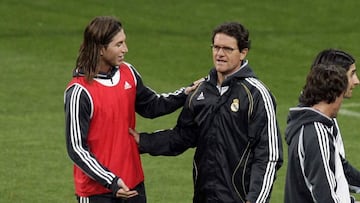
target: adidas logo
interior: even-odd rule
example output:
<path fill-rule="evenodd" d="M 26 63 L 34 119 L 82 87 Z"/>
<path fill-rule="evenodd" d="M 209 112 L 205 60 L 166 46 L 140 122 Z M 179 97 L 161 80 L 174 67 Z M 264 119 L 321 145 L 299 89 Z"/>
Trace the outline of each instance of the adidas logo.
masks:
<path fill-rule="evenodd" d="M 201 92 L 199 96 L 198 95 L 197 100 L 204 100 L 205 98 L 203 92 Z"/>
<path fill-rule="evenodd" d="M 133 87 L 126 81 L 125 80 L 124 89 L 129 89 Z"/>

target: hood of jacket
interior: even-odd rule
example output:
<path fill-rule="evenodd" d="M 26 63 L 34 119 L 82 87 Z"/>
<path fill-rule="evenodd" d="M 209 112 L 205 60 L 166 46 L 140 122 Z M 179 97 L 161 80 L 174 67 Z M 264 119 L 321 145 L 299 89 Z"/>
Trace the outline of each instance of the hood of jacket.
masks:
<path fill-rule="evenodd" d="M 328 127 L 332 127 L 334 124 L 332 119 L 319 111 L 314 109 L 315 108 L 307 107 L 293 107 L 295 108 L 290 108 L 290 109 L 287 120 L 287 126 L 285 132 L 285 139 L 288 145 L 289 144 L 290 144 L 293 138 L 297 133 L 296 132 L 303 126 L 310 123 L 316 122 L 320 122 L 328 126 Z"/>

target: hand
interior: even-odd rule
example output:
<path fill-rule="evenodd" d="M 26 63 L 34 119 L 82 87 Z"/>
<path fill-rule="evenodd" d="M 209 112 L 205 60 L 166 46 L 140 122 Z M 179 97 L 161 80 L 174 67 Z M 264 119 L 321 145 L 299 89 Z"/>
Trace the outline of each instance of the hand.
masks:
<path fill-rule="evenodd" d="M 140 137 L 138 132 L 133 129 L 129 128 L 129 132 L 132 136 L 133 135 L 134 138 L 137 144 L 139 144 Z"/>
<path fill-rule="evenodd" d="M 139 194 L 138 193 L 136 190 L 130 190 L 124 182 L 120 179 L 118 179 L 118 186 L 121 188 L 117 191 L 116 196 L 116 197 L 121 198 L 127 199 L 135 196 Z"/>
<path fill-rule="evenodd" d="M 204 78 L 200 78 L 199 80 L 193 82 L 192 86 L 186 87 L 185 90 L 185 94 L 187 95 L 189 94 L 197 88 L 199 84 L 205 80 Z"/>

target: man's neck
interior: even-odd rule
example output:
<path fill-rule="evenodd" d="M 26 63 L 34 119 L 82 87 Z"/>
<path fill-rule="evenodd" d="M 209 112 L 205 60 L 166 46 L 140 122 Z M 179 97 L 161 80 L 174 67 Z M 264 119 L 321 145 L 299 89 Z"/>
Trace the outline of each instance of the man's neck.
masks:
<path fill-rule="evenodd" d="M 317 104 L 316 104 L 311 107 L 319 111 L 324 114 L 330 118 L 334 118 L 336 116 L 336 112 L 334 112 L 334 103 L 327 104 L 329 103 L 322 101 Z"/>

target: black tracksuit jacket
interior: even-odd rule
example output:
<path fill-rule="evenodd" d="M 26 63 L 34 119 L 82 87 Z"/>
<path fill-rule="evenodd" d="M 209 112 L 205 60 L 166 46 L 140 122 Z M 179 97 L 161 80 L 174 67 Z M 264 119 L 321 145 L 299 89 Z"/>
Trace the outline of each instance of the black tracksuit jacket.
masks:
<path fill-rule="evenodd" d="M 282 144 L 279 129 L 276 118 L 275 110 L 276 106 L 274 97 L 268 90 L 256 77 L 246 61 L 240 70 L 230 76 L 224 81 L 220 90 L 217 86 L 217 74 L 215 69 L 211 70 L 206 80 L 188 97 L 174 129 L 140 134 L 140 152 L 155 155 L 163 155 L 172 156 L 180 154 L 190 147 L 196 147 L 193 169 L 194 187 L 194 197 L 193 202 L 220 203 L 236 203 L 248 201 L 255 202 L 268 202 L 273 183 L 276 176 L 276 172 L 282 164 Z"/>
<path fill-rule="evenodd" d="M 313 202 L 322 203 L 349 203 L 354 201 L 350 197 L 348 185 L 344 172 L 342 160 L 336 143 L 336 137 L 337 133 L 334 127 L 334 120 L 314 109 L 309 107 L 296 107 L 290 109 L 285 134 L 286 143 L 288 144 L 288 160 L 285 190 L 285 203 L 309 203 Z"/>

